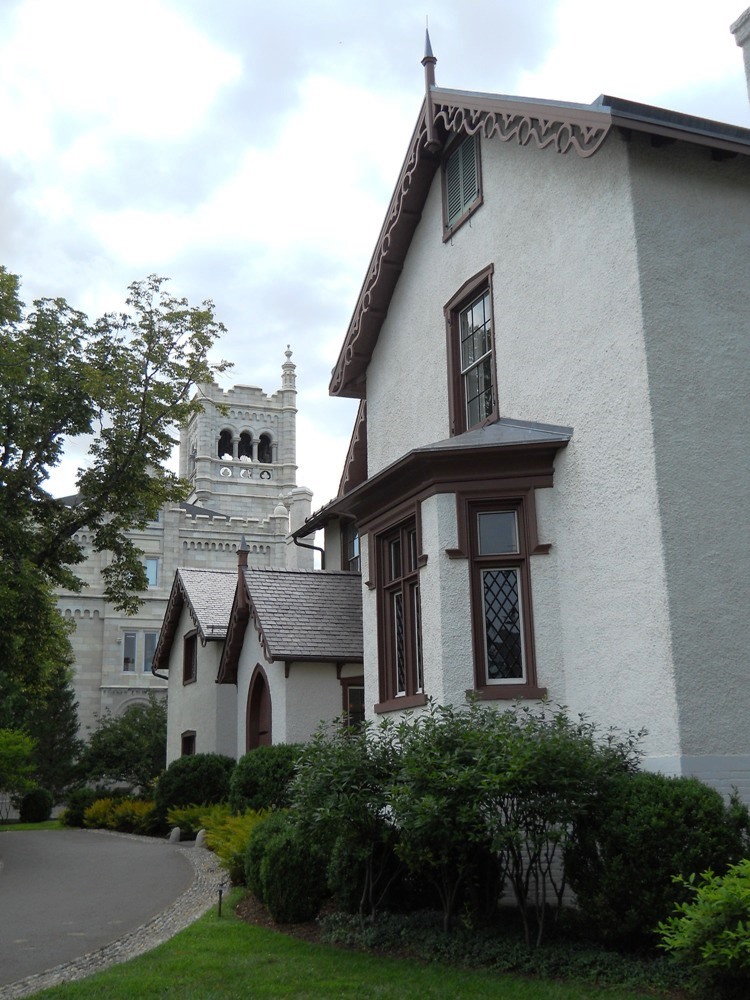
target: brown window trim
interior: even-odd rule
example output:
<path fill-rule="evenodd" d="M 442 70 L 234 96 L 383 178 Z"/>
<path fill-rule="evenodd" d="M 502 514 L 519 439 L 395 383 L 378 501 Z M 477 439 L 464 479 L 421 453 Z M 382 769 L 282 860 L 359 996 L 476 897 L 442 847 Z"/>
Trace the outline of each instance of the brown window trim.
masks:
<path fill-rule="evenodd" d="M 424 668 L 422 656 L 421 601 L 419 591 L 419 578 L 421 547 L 421 527 L 418 512 L 412 503 L 409 512 L 392 520 L 388 527 L 370 534 L 371 543 L 368 547 L 371 553 L 370 568 L 376 572 L 379 694 L 379 700 L 375 707 L 376 713 L 416 707 L 425 704 L 427 700 L 424 690 Z M 397 693 L 399 666 L 395 612 L 397 598 L 400 598 L 403 643 L 401 650 L 404 687 L 403 693 Z M 395 545 L 398 545 L 399 559 L 398 573 L 389 569 Z M 412 532 L 414 536 L 413 552 L 411 542 Z"/>
<path fill-rule="evenodd" d="M 490 264 L 466 281 L 443 307 L 446 324 L 449 411 L 451 437 L 471 429 L 467 422 L 463 376 L 461 370 L 459 319 L 460 312 L 475 298 L 486 289 L 489 293 L 492 350 L 491 361 L 493 384 L 493 403 L 492 412 L 478 424 L 471 426 L 479 426 L 496 421 L 499 416 L 495 326 L 493 282 L 494 264 Z"/>
<path fill-rule="evenodd" d="M 540 699 L 546 697 L 546 689 L 539 686 L 537 681 L 534 638 L 533 607 L 529 555 L 549 552 L 549 545 L 540 546 L 538 540 L 532 490 L 519 493 L 471 496 L 457 495 L 457 517 L 459 546 L 470 560 L 470 590 L 474 671 L 474 689 L 471 693 L 480 700 Z M 481 568 L 496 568 L 518 569 L 523 643 L 523 663 L 525 678 L 517 683 L 489 683 L 486 673 L 485 638 Z M 518 553 L 481 556 L 478 551 L 477 514 L 483 511 L 507 511 L 516 512 L 518 536 Z"/>
<path fill-rule="evenodd" d="M 195 755 L 196 751 L 196 732 L 193 730 L 183 731 L 181 735 L 181 756 L 186 756 Z"/>
<path fill-rule="evenodd" d="M 184 686 L 197 682 L 197 648 L 198 644 L 197 629 L 191 632 L 186 634 L 183 639 L 183 673 L 182 682 Z"/>
<path fill-rule="evenodd" d="M 350 713 L 351 700 L 350 691 L 351 688 L 362 688 L 364 692 L 364 675 L 339 678 L 342 690 L 342 716 L 346 721 L 346 725 L 351 726 Z"/>
<path fill-rule="evenodd" d="M 449 146 L 443 159 L 441 171 L 443 218 L 443 242 L 445 243 L 451 240 L 454 235 L 471 217 L 483 203 L 482 159 L 480 138 L 476 134 L 470 137 L 463 135 L 457 137 Z M 464 142 L 473 140 L 475 144 L 478 195 L 472 203 L 466 207 L 460 216 L 450 222 L 448 218 L 448 198 L 446 172 L 448 163 L 452 156 Z"/>

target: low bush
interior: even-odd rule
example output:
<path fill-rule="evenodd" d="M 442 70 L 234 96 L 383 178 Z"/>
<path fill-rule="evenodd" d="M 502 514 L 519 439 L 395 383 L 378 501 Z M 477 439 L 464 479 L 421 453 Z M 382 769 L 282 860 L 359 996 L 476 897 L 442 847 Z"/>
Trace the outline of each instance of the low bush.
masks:
<path fill-rule="evenodd" d="M 115 804 L 112 815 L 112 819 L 114 823 L 113 829 L 123 832 L 149 835 L 155 832 L 158 825 L 155 805 L 152 801 L 131 799 L 126 799 Z"/>
<path fill-rule="evenodd" d="M 225 869 L 228 873 L 233 884 L 245 884 L 245 858 L 249 842 L 253 832 L 264 817 L 264 812 L 249 811 L 241 815 L 233 815 L 227 807 L 217 807 L 201 815 L 201 823 L 206 832 L 206 845 L 216 853 Z"/>
<path fill-rule="evenodd" d="M 657 925 L 668 918 L 675 903 L 687 902 L 690 894 L 682 882 L 675 885 L 672 878 L 710 869 L 721 873 L 745 854 L 750 820 L 747 809 L 735 799 L 727 806 L 718 792 L 693 778 L 669 778 L 659 774 L 641 773 L 613 778 L 565 850 L 566 872 L 590 931 L 603 939 L 625 945 L 655 944 Z"/>
<path fill-rule="evenodd" d="M 108 797 L 106 798 L 98 798 L 89 806 L 84 810 L 83 819 L 83 826 L 90 828 L 116 829 L 116 809 L 119 803 L 116 799 Z"/>
<path fill-rule="evenodd" d="M 715 995 L 745 997 L 750 993 L 750 860 L 744 859 L 720 876 L 707 871 L 697 879 L 694 875 L 674 880 L 691 896 L 689 901 L 676 904 L 674 914 L 659 925 L 660 946 L 682 961 L 696 968 Z"/>
<path fill-rule="evenodd" d="M 274 808 L 286 808 L 289 804 L 289 787 L 294 777 L 296 768 L 302 749 L 301 744 L 276 744 L 251 750 L 239 760 L 231 775 L 229 801 L 233 811 L 238 813 L 248 810 L 257 811 Z"/>
<path fill-rule="evenodd" d="M 83 787 L 70 792 L 67 798 L 66 808 L 61 815 L 61 820 L 64 825 L 72 827 L 84 827 L 84 811 L 95 802 L 101 795 L 100 791 L 91 787 Z"/>
<path fill-rule="evenodd" d="M 180 757 L 171 763 L 158 779 L 155 790 L 155 800 L 160 821 L 165 822 L 170 808 L 195 804 L 210 805 L 227 801 L 229 796 L 229 781 L 236 762 L 230 757 L 219 754 L 204 753 Z"/>
<path fill-rule="evenodd" d="M 198 832 L 202 827 L 201 817 L 206 811 L 206 807 L 201 805 L 190 805 L 170 808 L 167 813 L 167 824 L 170 830 L 176 826 L 180 829 L 183 839 L 195 839 Z"/>
<path fill-rule="evenodd" d="M 263 882 L 261 876 L 261 867 L 268 843 L 280 832 L 286 828 L 289 822 L 286 810 L 266 813 L 252 831 L 247 844 L 244 857 L 245 873 L 245 884 L 261 902 L 266 903 Z"/>
<path fill-rule="evenodd" d="M 382 913 L 373 920 L 362 923 L 357 917 L 336 913 L 321 918 L 322 937 L 324 942 L 385 953 L 394 953 L 430 963 L 441 962 L 473 968 L 490 968 L 502 973 L 596 983 L 604 996 L 608 986 L 625 986 L 641 994 L 684 989 L 691 979 L 686 970 L 665 957 L 623 955 L 605 948 L 562 939 L 558 936 L 536 949 L 528 948 L 520 935 L 517 915 L 512 908 L 501 912 L 501 919 L 479 928 L 456 922 L 451 934 L 444 934 L 440 911 L 423 911 L 406 914 Z"/>
<path fill-rule="evenodd" d="M 21 823 L 36 823 L 45 822 L 50 818 L 53 805 L 53 795 L 44 788 L 35 788 L 28 792 L 21 798 L 19 809 L 19 818 Z"/>

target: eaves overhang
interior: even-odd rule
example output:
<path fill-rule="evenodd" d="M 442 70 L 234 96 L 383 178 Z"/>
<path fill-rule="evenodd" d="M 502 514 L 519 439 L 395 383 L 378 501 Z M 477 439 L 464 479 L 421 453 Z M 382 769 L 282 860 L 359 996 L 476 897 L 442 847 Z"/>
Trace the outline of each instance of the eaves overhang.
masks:
<path fill-rule="evenodd" d="M 427 99 L 423 102 L 389 206 L 329 385 L 330 395 L 364 399 L 366 392 L 366 372 L 428 194 L 447 142 L 456 134 L 476 134 L 524 146 L 532 145 L 562 154 L 572 152 L 585 160 L 597 153 L 613 130 L 649 133 L 656 142 L 678 140 L 710 147 L 716 158 L 750 153 L 750 130 L 604 95 L 589 105 L 506 96 L 430 87 Z"/>
<path fill-rule="evenodd" d="M 226 634 L 226 627 L 214 624 L 202 623 L 190 597 L 179 568 L 175 574 L 162 625 L 152 661 L 152 670 L 168 670 L 171 651 L 183 608 L 187 607 L 189 614 L 203 645 L 213 641 L 224 641 Z"/>

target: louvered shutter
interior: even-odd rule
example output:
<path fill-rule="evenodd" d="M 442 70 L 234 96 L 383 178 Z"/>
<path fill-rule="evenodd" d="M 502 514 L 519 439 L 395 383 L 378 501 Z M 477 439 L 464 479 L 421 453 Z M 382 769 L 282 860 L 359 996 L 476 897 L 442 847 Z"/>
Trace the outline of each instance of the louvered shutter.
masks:
<path fill-rule="evenodd" d="M 463 142 L 447 161 L 445 173 L 446 193 L 446 211 L 448 226 L 463 214 L 478 196 L 478 179 L 477 146 L 475 137 L 470 137 Z"/>

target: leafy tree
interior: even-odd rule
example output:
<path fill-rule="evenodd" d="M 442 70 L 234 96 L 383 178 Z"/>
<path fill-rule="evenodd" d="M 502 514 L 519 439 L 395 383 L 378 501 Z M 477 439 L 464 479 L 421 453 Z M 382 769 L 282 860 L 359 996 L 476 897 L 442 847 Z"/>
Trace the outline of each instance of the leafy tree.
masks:
<path fill-rule="evenodd" d="M 118 609 L 133 612 L 147 583 L 140 553 L 127 533 L 153 519 L 165 503 L 179 501 L 186 495 L 186 484 L 164 467 L 175 442 L 174 432 L 201 404 L 194 391 L 227 367 L 226 363 L 210 364 L 207 356 L 223 326 L 215 320 L 211 301 L 195 307 L 167 292 L 164 279 L 153 276 L 131 285 L 125 312 L 106 314 L 93 323 L 61 299 L 37 299 L 29 312 L 19 299 L 19 279 L 0 267 L 0 664 L 7 675 L 37 680 L 41 667 L 33 643 L 50 618 L 50 585 L 81 589 L 74 569 L 85 557 L 77 535 L 85 527 L 95 551 L 109 551 L 110 559 L 105 574 L 106 598 Z M 51 470 L 60 462 L 67 439 L 90 440 L 87 466 L 79 470 L 74 503 L 51 497 L 44 486 Z"/>
<path fill-rule="evenodd" d="M 108 712 L 100 718 L 82 757 L 81 769 L 87 779 L 125 782 L 130 785 L 144 788 L 160 775 L 166 764 L 166 735 L 167 713 L 165 700 L 156 698 L 152 693 L 148 705 L 134 705 L 120 717 L 115 718 Z"/>
<path fill-rule="evenodd" d="M 31 778 L 34 767 L 32 756 L 34 749 L 34 740 L 22 731 L 10 729 L 0 729 L 0 813 L 5 812 L 6 819 L 11 797 L 21 795 L 33 786 Z"/>

